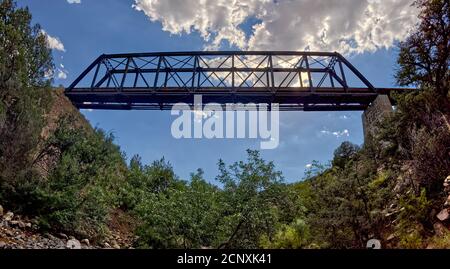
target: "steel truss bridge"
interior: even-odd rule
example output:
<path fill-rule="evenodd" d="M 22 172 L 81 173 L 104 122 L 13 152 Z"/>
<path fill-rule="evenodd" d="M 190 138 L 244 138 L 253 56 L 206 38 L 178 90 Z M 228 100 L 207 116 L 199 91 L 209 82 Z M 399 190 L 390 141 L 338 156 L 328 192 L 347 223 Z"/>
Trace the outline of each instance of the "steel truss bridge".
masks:
<path fill-rule="evenodd" d="M 193 104 L 195 95 L 201 95 L 203 103 L 216 103 L 220 105 L 242 103 L 269 104 L 278 103 L 281 111 L 345 111 L 364 110 L 381 94 L 386 94 L 395 89 L 383 89 L 375 88 L 353 65 L 338 53 L 316 52 L 235 52 L 183 52 L 123 54 L 101 55 L 65 90 L 65 94 L 78 109 L 156 109 L 167 110 L 177 103 Z"/>

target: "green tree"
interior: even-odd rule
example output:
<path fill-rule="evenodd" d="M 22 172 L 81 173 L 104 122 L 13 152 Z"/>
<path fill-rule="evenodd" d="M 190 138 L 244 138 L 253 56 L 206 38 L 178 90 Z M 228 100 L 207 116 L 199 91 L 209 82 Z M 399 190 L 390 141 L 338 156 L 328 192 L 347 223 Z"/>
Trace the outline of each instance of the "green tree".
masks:
<path fill-rule="evenodd" d="M 27 8 L 18 8 L 13 0 L 5 0 L 0 2 L 0 138 L 0 197 L 6 205 L 15 208 L 25 202 L 22 197 L 26 197 L 26 194 L 33 190 L 33 181 L 37 176 L 33 168 L 33 156 L 39 141 L 41 130 L 44 124 L 44 115 L 51 101 L 48 80 L 45 75 L 51 73 L 53 68 L 51 53 L 47 47 L 46 39 L 39 26 L 31 24 L 31 15 Z"/>
<path fill-rule="evenodd" d="M 371 152 L 364 149 L 360 150 L 348 143 L 344 143 L 336 152 L 333 162 L 335 165 L 325 171 L 320 164 L 314 163 L 310 170 L 318 171 L 304 182 L 299 184 L 295 187 L 299 193 L 301 202 L 306 208 L 306 222 L 309 226 L 312 240 L 311 244 L 324 248 L 364 248 L 368 239 L 375 237 L 379 238 L 383 227 L 383 209 L 392 194 L 392 176 L 386 173 L 378 172 L 376 161 L 371 156 Z"/>
<path fill-rule="evenodd" d="M 40 181 L 34 186 L 35 190 L 28 196 L 27 211 L 32 215 L 38 216 L 42 228 L 56 230 L 60 230 L 93 238 L 100 237 L 106 232 L 109 213 L 121 205 L 121 191 L 126 185 L 126 165 L 122 154 L 117 146 L 113 143 L 114 137 L 105 133 L 101 130 L 90 130 L 74 129 L 71 125 L 73 121 L 70 117 L 61 119 L 59 126 L 53 135 L 46 142 L 42 156 L 58 156 L 57 164 L 50 172 L 48 178 Z"/>
<path fill-rule="evenodd" d="M 421 185 L 415 188 L 417 196 L 421 187 L 426 187 L 428 197 L 439 197 L 442 187 L 442 181 L 450 172 L 450 122 L 450 98 L 449 94 L 450 68 L 450 2 L 443 0 L 419 0 L 415 2 L 415 6 L 420 9 L 420 22 L 414 32 L 406 41 L 400 44 L 400 53 L 398 59 L 398 70 L 396 76 L 399 85 L 418 85 L 422 90 L 397 96 L 397 112 L 385 124 L 385 135 L 380 138 L 388 141 L 397 146 L 397 152 L 400 159 L 412 162 L 411 167 L 413 171 L 413 181 Z"/>
<path fill-rule="evenodd" d="M 176 184 L 174 184 L 163 192 L 156 192 L 148 193 L 145 199 L 138 204 L 136 208 L 136 213 L 143 223 L 138 230 L 138 234 L 140 237 L 139 246 L 149 248 L 181 248 L 185 249 L 198 248 L 209 248 L 214 246 L 217 237 L 220 232 L 219 224 L 221 220 L 221 193 L 218 188 L 206 182 L 203 178 L 203 171 L 200 170 L 196 173 L 191 175 L 191 179 L 189 184 L 180 181 Z"/>
<path fill-rule="evenodd" d="M 283 184 L 283 178 L 281 172 L 275 170 L 275 165 L 271 162 L 266 162 L 260 157 L 259 152 L 249 150 L 247 162 L 238 162 L 232 165 L 227 168 L 223 161 L 219 162 L 219 173 L 217 180 L 224 185 L 224 214 L 223 216 L 225 225 L 222 244 L 218 248 L 258 248 L 260 238 L 264 235 L 271 238 L 275 232 L 275 227 L 280 215 L 279 208 L 286 189 Z"/>
<path fill-rule="evenodd" d="M 411 85 L 416 85 L 424 87 L 432 87 L 440 96 L 444 101 L 447 97 L 449 88 L 450 74 L 449 70 L 450 62 L 450 5 L 449 1 L 443 0 L 418 0 L 413 4 L 421 10 L 419 17 L 421 21 L 416 30 L 406 41 L 400 44 L 400 52 L 398 60 L 399 68 L 396 77 L 399 84 L 404 86 Z"/>
<path fill-rule="evenodd" d="M 351 159 L 355 157 L 356 153 L 360 150 L 360 147 L 349 142 L 345 142 L 341 144 L 341 146 L 336 149 L 334 153 L 333 166 L 341 168 L 345 168 L 345 164 Z"/>
<path fill-rule="evenodd" d="M 53 66 L 51 52 L 47 47 L 47 41 L 44 34 L 43 36 L 40 25 L 31 25 L 32 16 L 27 8 L 18 8 L 14 0 L 3 0 L 0 4 L 0 88 L 2 93 L 1 97 L 4 102 L 8 98 L 14 98 L 8 95 L 15 95 L 10 91 L 26 91 L 32 88 L 44 88 L 50 84 L 45 75 L 51 73 Z"/>
<path fill-rule="evenodd" d="M 147 194 L 153 194 L 164 193 L 173 188 L 178 184 L 182 184 L 175 174 L 171 165 L 162 158 L 161 160 L 155 161 L 150 165 L 143 165 L 139 156 L 135 156 L 131 159 L 128 171 L 128 185 L 123 191 L 123 205 L 124 209 L 134 209 L 139 204 L 147 199 Z"/>

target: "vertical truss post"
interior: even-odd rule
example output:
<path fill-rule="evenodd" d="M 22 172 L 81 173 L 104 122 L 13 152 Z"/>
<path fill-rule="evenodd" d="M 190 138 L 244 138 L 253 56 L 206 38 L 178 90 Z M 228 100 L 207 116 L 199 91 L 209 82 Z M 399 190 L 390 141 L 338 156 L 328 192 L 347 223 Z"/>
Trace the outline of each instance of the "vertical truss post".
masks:
<path fill-rule="evenodd" d="M 135 89 L 137 86 L 138 78 L 141 73 L 140 72 L 140 71 L 136 65 L 135 64 L 136 71 L 138 72 L 136 72 L 134 81 L 133 86 Z"/>
<path fill-rule="evenodd" d="M 235 55 L 230 56 L 232 57 L 232 66 L 231 71 L 232 69 L 231 73 L 232 77 L 232 92 L 235 92 L 235 71 L 236 73 L 235 64 Z"/>
<path fill-rule="evenodd" d="M 273 59 L 272 55 L 270 55 L 268 56 L 269 70 L 271 79 L 271 83 L 267 86 L 271 88 L 271 92 L 274 93 L 275 93 L 275 79 L 273 65 Z"/>
<path fill-rule="evenodd" d="M 191 77 L 192 81 L 191 85 L 192 91 L 196 92 L 195 91 L 195 80 L 198 67 L 198 56 L 194 56 L 194 61 L 193 70 L 192 79 Z"/>
<path fill-rule="evenodd" d="M 305 57 L 301 57 L 301 61 L 299 63 L 297 67 L 299 69 L 298 71 L 298 75 L 299 79 L 300 87 L 303 88 L 303 82 L 301 72 L 302 74 L 301 70 L 303 66 L 304 58 Z"/>
<path fill-rule="evenodd" d="M 124 74 L 123 74 L 120 86 L 120 91 L 122 91 L 125 83 L 129 68 L 129 63 L 130 65 L 131 58 L 129 58 L 131 57 L 127 58 L 127 60 Z"/>
<path fill-rule="evenodd" d="M 313 83 L 311 73 L 308 57 L 307 55 L 304 55 L 304 59 L 307 71 L 307 74 L 309 83 L 309 87 L 311 92 L 314 92 L 315 90 L 313 86 Z"/>
<path fill-rule="evenodd" d="M 105 62 L 105 65 L 107 69 L 107 80 L 108 78 L 107 83 L 107 88 L 111 87 L 110 86 L 111 80 L 112 80 L 112 76 L 113 76 L 111 72 L 112 72 L 109 68 L 109 67 Z"/>
<path fill-rule="evenodd" d="M 159 75 L 161 67 L 162 57 L 164 56 L 159 56 L 158 58 L 158 62 L 155 76 L 154 81 L 153 87 L 154 91 L 156 91 L 158 87 L 158 83 Z"/>

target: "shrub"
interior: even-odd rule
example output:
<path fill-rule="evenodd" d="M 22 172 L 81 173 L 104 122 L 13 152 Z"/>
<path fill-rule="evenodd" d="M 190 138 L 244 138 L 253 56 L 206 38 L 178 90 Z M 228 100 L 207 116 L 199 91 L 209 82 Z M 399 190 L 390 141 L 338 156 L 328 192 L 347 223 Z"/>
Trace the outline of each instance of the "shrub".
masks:
<path fill-rule="evenodd" d="M 114 208 L 120 205 L 120 190 L 126 185 L 126 166 L 118 147 L 113 144 L 113 136 L 105 134 L 102 130 L 96 130 L 92 133 L 72 128 L 67 124 L 72 120 L 65 118 L 60 124 L 54 135 L 47 142 L 47 148 L 55 149 L 51 153 L 60 152 L 60 159 L 47 180 L 41 181 L 34 192 L 36 203 L 30 211 L 38 215 L 44 227 L 63 230 L 68 232 L 92 237 L 101 236 L 108 218 L 108 213 Z"/>

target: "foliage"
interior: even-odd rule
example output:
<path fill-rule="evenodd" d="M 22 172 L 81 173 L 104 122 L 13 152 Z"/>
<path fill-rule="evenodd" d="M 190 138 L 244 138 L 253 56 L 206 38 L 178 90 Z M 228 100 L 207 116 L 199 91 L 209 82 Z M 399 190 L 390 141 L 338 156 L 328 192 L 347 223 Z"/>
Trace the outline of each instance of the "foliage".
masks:
<path fill-rule="evenodd" d="M 274 171 L 274 163 L 267 163 L 260 158 L 258 152 L 248 151 L 249 156 L 247 162 L 236 163 L 227 168 L 223 162 L 219 162 L 220 173 L 217 179 L 224 185 L 223 190 L 208 183 L 203 179 L 203 172 L 200 170 L 192 176 L 189 184 L 178 180 L 167 189 L 163 191 L 151 191 L 137 204 L 135 212 L 144 223 L 138 232 L 141 238 L 141 246 L 159 248 L 207 248 L 211 247 L 228 248 L 253 248 L 258 247 L 259 238 L 264 234 L 273 236 L 276 220 L 282 217 L 278 210 L 288 201 L 280 198 L 287 189 L 281 182 L 281 173 Z M 141 173 L 151 178 L 155 169 L 141 169 Z M 144 171 L 154 171 L 149 173 Z"/>
<path fill-rule="evenodd" d="M 430 203 L 427 198 L 426 191 L 425 189 L 422 189 L 419 196 L 413 195 L 415 194 L 410 194 L 404 197 L 400 200 L 400 204 L 403 209 L 398 217 L 405 223 L 401 223 L 398 225 L 402 225 L 406 226 L 414 222 L 424 222 L 428 217 Z"/>
<path fill-rule="evenodd" d="M 220 219 L 220 192 L 216 187 L 206 182 L 203 178 L 203 173 L 200 169 L 196 174 L 192 174 L 191 181 L 189 184 L 179 184 L 163 192 L 148 194 L 145 200 L 137 206 L 136 212 L 145 223 L 138 229 L 138 235 L 141 237 L 140 242 L 141 247 L 160 248 L 194 248 L 209 247 L 214 245 L 214 240 L 217 235 L 217 230 Z"/>
<path fill-rule="evenodd" d="M 19 209 L 27 202 L 26 197 L 32 189 L 37 176 L 33 166 L 33 155 L 40 138 L 41 130 L 45 123 L 44 116 L 51 102 L 50 92 L 48 88 L 49 82 L 44 74 L 52 72 L 52 59 L 50 51 L 46 45 L 46 38 L 42 35 L 39 25 L 31 25 L 31 15 L 27 8 L 17 8 L 15 2 L 11 0 L 6 0 L 0 2 L 0 138 L 0 199 L 9 207 Z"/>
<path fill-rule="evenodd" d="M 283 224 L 277 230 L 275 234 L 271 240 L 267 235 L 263 235 L 260 242 L 261 247 L 265 249 L 299 249 L 309 247 L 310 235 L 310 228 L 303 219 L 296 219 L 293 223 L 289 225 Z"/>
<path fill-rule="evenodd" d="M 33 202 L 27 210 L 38 215 L 43 228 L 46 227 L 92 237 L 100 236 L 105 229 L 108 213 L 120 204 L 120 191 L 126 184 L 126 166 L 118 147 L 113 144 L 113 136 L 106 134 L 100 130 L 95 130 L 92 134 L 85 131 L 71 128 L 69 124 L 74 121 L 69 118 L 64 118 L 52 137 L 47 142 L 44 152 L 54 154 L 60 152 L 59 161 L 47 180 L 43 180 L 37 184 L 36 189 L 33 193 Z"/>
<path fill-rule="evenodd" d="M 442 235 L 435 235 L 430 241 L 430 245 L 434 247 L 432 248 L 439 249 L 450 249 L 450 233 L 447 232 L 446 234 Z"/>
<path fill-rule="evenodd" d="M 381 207 L 385 202 L 389 193 L 386 175 L 380 176 L 375 169 L 370 169 L 374 167 L 373 159 L 365 157 L 366 152 L 362 150 L 356 152 L 352 150 L 350 156 L 346 160 L 340 152 L 349 152 L 344 149 L 355 149 L 359 147 L 345 143 L 336 152 L 334 163 L 339 163 L 339 166 L 335 166 L 311 178 L 304 183 L 310 186 L 309 196 L 304 202 L 308 210 L 307 221 L 311 228 L 311 232 L 317 245 L 329 248 L 364 248 L 367 240 L 380 233 L 381 226 Z"/>
<path fill-rule="evenodd" d="M 7 98 L 6 94 L 15 94 L 12 92 L 26 92 L 33 88 L 43 88 L 49 85 L 46 76 L 53 68 L 51 53 L 47 47 L 46 38 L 43 34 L 39 25 L 31 25 L 32 17 L 28 8 L 17 8 L 14 0 L 5 0 L 0 3 L 0 88 L 2 92 L 1 96 L 3 101 Z"/>
<path fill-rule="evenodd" d="M 417 0 L 414 5 L 421 10 L 419 17 L 421 21 L 414 33 L 410 35 L 408 39 L 400 44 L 400 51 L 398 59 L 398 69 L 396 77 L 399 84 L 405 86 L 413 84 L 414 85 L 434 88 L 435 92 L 443 98 L 447 98 L 450 78 L 449 65 L 450 67 L 450 52 L 449 48 L 450 28 L 450 5 L 449 1 L 443 0 Z"/>
<path fill-rule="evenodd" d="M 122 200 L 123 202 L 122 207 L 126 209 L 133 209 L 138 205 L 148 199 L 147 194 L 152 193 L 164 193 L 177 185 L 183 184 L 175 174 L 172 167 L 163 159 L 156 161 L 151 165 L 143 165 L 139 156 L 134 156 L 130 162 L 127 175 L 128 183 L 122 193 Z"/>
<path fill-rule="evenodd" d="M 271 237 L 275 231 L 274 227 L 279 217 L 278 209 L 283 205 L 283 199 L 281 199 L 286 191 L 282 183 L 283 179 L 281 172 L 275 170 L 275 165 L 271 162 L 266 162 L 260 157 L 259 152 L 248 150 L 248 157 L 247 162 L 237 162 L 227 168 L 225 164 L 221 161 L 219 163 L 219 173 L 217 180 L 224 185 L 224 200 L 223 204 L 224 208 L 224 222 L 227 223 L 225 231 L 225 241 L 220 244 L 219 248 L 257 248 L 259 239 L 263 235 Z"/>
<path fill-rule="evenodd" d="M 419 249 L 423 248 L 423 237 L 420 232 L 416 229 L 418 228 L 413 228 L 413 229 L 406 233 L 402 234 L 401 239 L 399 243 L 399 248 L 404 249 Z"/>
<path fill-rule="evenodd" d="M 340 168 L 345 168 L 345 166 L 348 162 L 350 160 L 355 157 L 356 153 L 359 151 L 360 147 L 349 142 L 345 142 L 337 149 L 336 149 L 334 153 L 333 166 Z"/>

